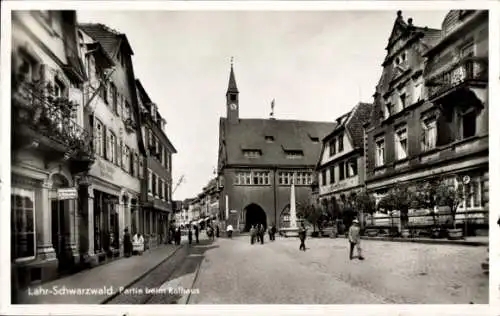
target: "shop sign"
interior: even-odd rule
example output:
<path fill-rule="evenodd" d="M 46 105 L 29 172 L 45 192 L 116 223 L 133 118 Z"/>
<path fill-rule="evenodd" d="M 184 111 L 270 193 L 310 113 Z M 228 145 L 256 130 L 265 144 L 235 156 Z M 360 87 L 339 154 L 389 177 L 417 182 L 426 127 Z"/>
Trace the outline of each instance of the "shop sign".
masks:
<path fill-rule="evenodd" d="M 105 163 L 99 160 L 98 162 L 98 166 L 100 173 L 101 177 L 106 178 L 110 180 L 113 180 L 113 175 L 115 171 L 114 166 L 108 165 Z"/>
<path fill-rule="evenodd" d="M 237 210 L 230 210 L 230 213 L 233 214 L 237 213 Z"/>
<path fill-rule="evenodd" d="M 77 189 L 73 187 L 74 188 L 61 188 L 57 189 L 57 199 L 60 200 L 64 200 L 77 199 L 78 195 Z"/>

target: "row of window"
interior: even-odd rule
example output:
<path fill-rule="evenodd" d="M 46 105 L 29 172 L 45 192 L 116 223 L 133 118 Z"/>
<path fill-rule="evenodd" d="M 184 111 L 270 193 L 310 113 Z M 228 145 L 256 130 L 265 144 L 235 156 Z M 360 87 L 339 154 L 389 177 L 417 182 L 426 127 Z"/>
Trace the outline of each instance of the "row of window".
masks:
<path fill-rule="evenodd" d="M 146 131 L 147 143 L 148 143 L 151 155 L 155 157 L 159 160 L 163 167 L 164 167 L 169 170 L 171 170 L 171 158 L 169 153 L 166 148 L 167 147 L 162 146 L 161 142 L 159 141 L 158 137 L 155 136 L 152 130 L 148 128 Z"/>
<path fill-rule="evenodd" d="M 262 156 L 262 151 L 258 149 L 244 149 L 242 150 L 244 157 L 249 158 L 258 158 Z M 285 150 L 285 152 L 287 159 L 300 159 L 304 157 L 304 152 L 301 150 Z"/>
<path fill-rule="evenodd" d="M 157 197 L 162 200 L 170 201 L 171 196 L 170 195 L 170 185 L 168 181 L 162 178 L 156 174 L 150 169 L 148 169 L 148 194 Z"/>
<path fill-rule="evenodd" d="M 329 155 L 330 157 L 336 155 L 334 154 L 341 153 L 344 149 L 344 134 L 342 133 L 336 137 L 332 139 L 329 143 Z"/>
<path fill-rule="evenodd" d="M 439 127 L 436 115 L 429 115 L 421 119 L 421 139 L 420 146 L 422 152 L 428 151 L 436 147 L 438 143 L 438 127 Z M 408 157 L 408 131 L 406 125 L 396 127 L 394 135 L 394 144 L 396 160 L 401 160 Z M 473 111 L 470 111 L 459 115 L 460 124 L 459 129 L 462 139 L 465 139 L 476 135 L 476 125 L 477 113 Z M 375 138 L 375 163 L 376 167 L 385 165 L 385 135 L 381 135 Z"/>
<path fill-rule="evenodd" d="M 144 160 L 142 156 L 123 142 L 123 140 L 118 140 L 117 136 L 110 128 L 106 128 L 101 121 L 95 118 L 94 129 L 94 150 L 96 155 L 100 156 L 118 166 L 134 177 L 143 178 L 143 166 Z"/>
<path fill-rule="evenodd" d="M 356 157 L 348 160 L 339 162 L 338 164 L 329 167 L 329 168 L 322 170 L 321 175 L 321 181 L 320 185 L 324 185 L 333 184 L 344 179 L 358 175 L 358 170 L 357 161 Z"/>
<path fill-rule="evenodd" d="M 409 106 L 422 100 L 423 99 L 424 87 L 423 78 L 419 77 L 418 79 L 414 79 L 410 80 L 411 87 L 406 87 L 398 90 L 393 93 L 392 101 L 387 100 L 383 109 L 384 118 L 387 118 L 395 114 L 400 112 Z M 407 91 L 410 90 L 410 93 Z"/>
<path fill-rule="evenodd" d="M 271 171 L 240 171 L 236 173 L 234 184 L 239 185 L 272 185 Z M 302 172 L 278 172 L 278 181 L 279 185 L 290 185 L 293 183 L 296 185 L 312 185 L 313 176 L 311 172 Z"/>

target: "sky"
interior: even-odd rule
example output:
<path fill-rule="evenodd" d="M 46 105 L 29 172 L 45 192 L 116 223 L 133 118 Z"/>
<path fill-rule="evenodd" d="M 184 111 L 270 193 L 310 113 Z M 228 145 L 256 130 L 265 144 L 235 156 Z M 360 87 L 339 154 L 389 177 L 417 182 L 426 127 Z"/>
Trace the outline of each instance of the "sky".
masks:
<path fill-rule="evenodd" d="M 214 175 L 217 164 L 219 118 L 226 116 L 225 95 L 228 83 L 231 57 L 234 56 L 234 69 L 239 92 L 240 118 L 269 118 L 271 100 L 275 99 L 275 118 L 280 119 L 295 119 L 315 121 L 332 121 L 348 111 L 359 102 L 370 102 L 382 70 L 381 64 L 385 56 L 385 50 L 396 16 L 395 11 L 161 11 L 78 11 L 78 22 L 102 23 L 126 35 L 134 51 L 133 62 L 135 73 L 167 122 L 166 134 L 177 150 L 172 162 L 174 187 L 183 175 L 184 179 L 172 197 L 179 200 L 196 196 Z M 414 25 L 440 28 L 447 11 L 402 11 L 405 20 L 411 17 Z"/>

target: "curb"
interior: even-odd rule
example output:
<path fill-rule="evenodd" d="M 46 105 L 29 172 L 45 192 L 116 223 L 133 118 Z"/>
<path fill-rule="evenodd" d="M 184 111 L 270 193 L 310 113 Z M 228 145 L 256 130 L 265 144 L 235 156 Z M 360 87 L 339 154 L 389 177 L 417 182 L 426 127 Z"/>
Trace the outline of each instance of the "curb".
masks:
<path fill-rule="evenodd" d="M 487 242 L 477 241 L 455 240 L 457 241 L 449 240 L 445 240 L 435 239 L 437 240 L 429 239 L 414 239 L 382 237 L 361 237 L 362 240 L 388 241 L 393 242 L 414 243 L 433 244 L 448 245 L 471 246 L 487 246 L 490 244 Z"/>
<path fill-rule="evenodd" d="M 199 264 L 196 271 L 193 281 L 190 287 L 192 289 L 197 280 L 199 273 L 199 272 L 201 269 L 201 267 L 205 259 L 204 257 L 203 259 Z M 177 304 L 181 304 L 188 305 L 192 294 L 191 291 L 187 296 L 187 297 L 185 296 L 178 301 Z M 183 298 L 186 297 L 185 299 Z"/>
<path fill-rule="evenodd" d="M 157 264 L 155 265 L 144 273 L 140 275 L 136 278 L 122 287 L 127 288 L 134 284 L 142 279 L 152 271 L 162 264 L 170 258 L 180 249 L 187 246 L 183 245 L 178 247 L 171 253 Z M 120 295 L 120 292 L 117 292 L 112 295 L 108 297 L 98 304 L 106 304 L 119 295 Z"/>

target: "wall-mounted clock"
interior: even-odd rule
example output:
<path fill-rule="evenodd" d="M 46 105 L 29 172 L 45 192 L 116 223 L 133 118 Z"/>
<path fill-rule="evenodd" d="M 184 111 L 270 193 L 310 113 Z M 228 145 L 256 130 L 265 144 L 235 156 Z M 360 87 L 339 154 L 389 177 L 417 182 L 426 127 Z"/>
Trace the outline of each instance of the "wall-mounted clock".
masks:
<path fill-rule="evenodd" d="M 235 110 L 237 109 L 237 105 L 235 103 L 231 103 L 230 105 L 230 109 Z"/>

